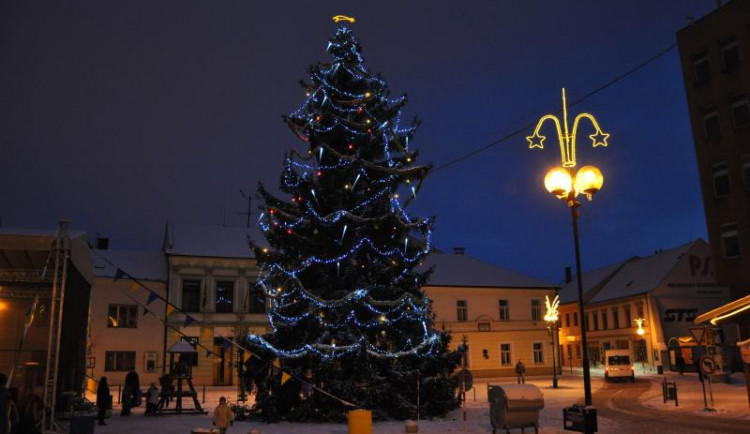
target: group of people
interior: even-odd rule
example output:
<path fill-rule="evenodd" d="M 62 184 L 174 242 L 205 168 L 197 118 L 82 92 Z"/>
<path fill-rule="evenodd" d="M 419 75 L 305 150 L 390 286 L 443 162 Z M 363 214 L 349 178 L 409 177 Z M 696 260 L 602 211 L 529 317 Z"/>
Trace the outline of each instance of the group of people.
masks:
<path fill-rule="evenodd" d="M 122 404 L 121 417 L 131 416 L 131 408 L 141 405 L 142 395 L 139 378 L 137 372 L 131 369 L 126 376 L 123 387 L 121 399 Z M 107 377 L 100 377 L 97 393 L 96 403 L 98 410 L 98 421 L 99 425 L 106 425 L 104 420 L 106 416 L 106 412 L 112 408 L 112 400 Z M 146 396 L 146 410 L 145 415 L 150 416 L 156 414 L 160 398 L 159 388 L 152 382 Z"/>

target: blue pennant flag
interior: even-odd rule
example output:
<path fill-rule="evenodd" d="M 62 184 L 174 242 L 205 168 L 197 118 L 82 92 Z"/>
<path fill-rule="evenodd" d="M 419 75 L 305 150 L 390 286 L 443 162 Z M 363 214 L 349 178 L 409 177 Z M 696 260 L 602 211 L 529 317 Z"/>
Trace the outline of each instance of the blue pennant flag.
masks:
<path fill-rule="evenodd" d="M 146 304 L 149 305 L 155 301 L 159 298 L 157 294 L 154 292 L 149 290 L 149 296 Z"/>
<path fill-rule="evenodd" d="M 211 355 L 215 354 L 210 350 L 206 350 L 206 356 L 204 357 L 209 358 Z"/>
<path fill-rule="evenodd" d="M 114 281 L 116 281 L 123 278 L 125 276 L 125 272 L 119 268 L 117 268 L 114 278 Z"/>
<path fill-rule="evenodd" d="M 151 313 L 145 306 L 143 309 L 143 314 L 144 316 Z"/>
<path fill-rule="evenodd" d="M 226 350 L 231 350 L 231 349 L 233 345 L 231 340 L 227 338 L 224 338 L 224 342 L 223 345 Z"/>
<path fill-rule="evenodd" d="M 187 327 L 196 322 L 196 320 L 189 315 L 186 315 L 184 322 L 183 327 Z"/>

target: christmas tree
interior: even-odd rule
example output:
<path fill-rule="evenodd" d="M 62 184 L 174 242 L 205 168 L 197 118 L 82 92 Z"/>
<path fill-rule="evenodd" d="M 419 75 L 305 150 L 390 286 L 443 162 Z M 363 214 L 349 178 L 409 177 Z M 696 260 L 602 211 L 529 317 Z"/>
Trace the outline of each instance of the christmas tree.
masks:
<path fill-rule="evenodd" d="M 414 199 L 431 167 L 415 165 L 418 154 L 409 147 L 419 121 L 415 119 L 405 129 L 398 126 L 407 100 L 405 95 L 392 99 L 385 80 L 370 73 L 361 56 L 360 45 L 349 28 L 339 27 L 326 47 L 333 60 L 309 67 L 309 81 L 301 81 L 307 97 L 299 108 L 283 120 L 307 148 L 301 152 L 293 150 L 285 157 L 280 189 L 287 197 L 272 194 L 261 184 L 257 193 L 263 202 L 260 223 L 269 247 L 255 246 L 260 268 L 258 283 L 272 303 L 268 315 L 273 331 L 265 336 L 250 335 L 247 342 L 260 357 L 249 359 L 246 385 L 257 392 L 255 413 L 267 420 L 340 420 L 351 405 L 373 410 L 375 417 L 407 418 L 442 415 L 457 405 L 454 388 L 449 377 L 461 356 L 447 350 L 449 334 L 434 330 L 430 302 L 421 290 L 430 272 L 415 270 L 432 247 L 433 219 L 410 216 L 404 207 Z"/>

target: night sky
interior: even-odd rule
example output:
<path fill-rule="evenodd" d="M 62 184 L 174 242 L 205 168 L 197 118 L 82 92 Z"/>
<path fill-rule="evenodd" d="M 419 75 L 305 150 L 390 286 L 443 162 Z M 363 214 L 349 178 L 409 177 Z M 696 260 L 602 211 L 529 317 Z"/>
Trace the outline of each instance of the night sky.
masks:
<path fill-rule="evenodd" d="M 4 228 L 53 228 L 60 217 L 72 218 L 74 229 L 111 238 L 111 249 L 160 249 L 166 221 L 243 227 L 247 202 L 238 191 L 254 192 L 259 180 L 276 189 L 284 155 L 291 147 L 306 149 L 280 120 L 305 99 L 297 80 L 305 79 L 308 65 L 329 58 L 325 50 L 337 14 L 353 15 L 367 65 L 387 80 L 393 95 L 409 94 L 406 117 L 417 116 L 423 121 L 412 146 L 421 152 L 420 162 L 441 166 L 560 109 L 562 86 L 573 101 L 670 46 L 689 16 L 700 18 L 717 5 L 714 0 L 546 1 L 198 1 L 13 1 L 0 2 L 0 216 Z M 594 113 L 604 131 L 610 134 L 610 147 L 592 149 L 586 135 L 594 133 L 586 123 L 580 130 L 578 164 L 596 164 L 606 176 L 603 190 L 581 208 L 581 245 L 584 270 L 602 266 L 635 255 L 645 255 L 707 236 L 678 51 L 673 49 L 654 62 L 570 109 L 571 116 L 583 111 Z M 438 249 L 465 246 L 469 255 L 552 282 L 559 282 L 574 253 L 569 208 L 546 192 L 541 181 L 548 168 L 560 163 L 555 134 L 548 126 L 546 150 L 528 150 L 524 132 L 473 157 L 438 170 L 427 179 L 411 213 L 437 216 L 435 238 Z"/>

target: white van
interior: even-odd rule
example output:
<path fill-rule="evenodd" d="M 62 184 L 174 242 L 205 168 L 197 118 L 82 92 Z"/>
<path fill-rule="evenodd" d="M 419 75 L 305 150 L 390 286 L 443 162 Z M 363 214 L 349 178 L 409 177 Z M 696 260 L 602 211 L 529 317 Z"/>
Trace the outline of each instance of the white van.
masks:
<path fill-rule="evenodd" d="M 632 358 L 629 350 L 606 350 L 605 353 L 604 367 L 605 371 L 605 380 L 608 382 L 614 379 L 630 379 L 631 382 L 634 382 L 634 367 Z"/>

